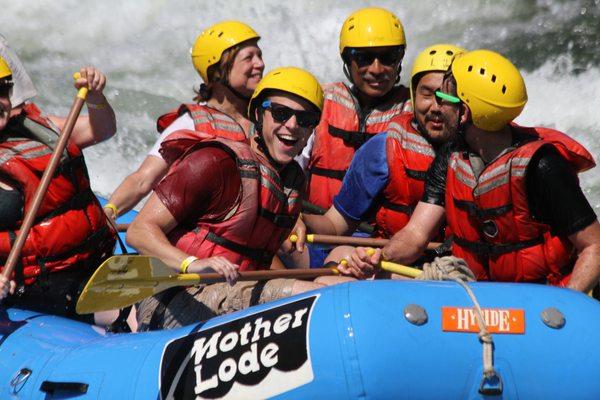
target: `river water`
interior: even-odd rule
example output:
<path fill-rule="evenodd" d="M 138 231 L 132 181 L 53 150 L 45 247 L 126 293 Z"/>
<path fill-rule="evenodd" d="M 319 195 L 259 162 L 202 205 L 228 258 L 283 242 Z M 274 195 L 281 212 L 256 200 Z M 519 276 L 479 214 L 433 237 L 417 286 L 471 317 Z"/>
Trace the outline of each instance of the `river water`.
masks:
<path fill-rule="evenodd" d="M 119 130 L 115 138 L 85 151 L 94 190 L 108 196 L 128 173 L 137 167 L 156 138 L 155 121 L 158 116 L 182 102 L 190 101 L 200 80 L 190 63 L 189 50 L 198 33 L 209 25 L 223 19 L 239 19 L 252 25 L 262 36 L 260 43 L 268 70 L 278 66 L 295 65 L 309 69 L 323 82 L 343 80 L 342 64 L 338 52 L 339 30 L 345 18 L 355 9 L 374 4 L 357 1 L 226 1 L 153 0 L 137 1 L 107 0 L 99 2 L 28 0 L 30 1 L 4 0 L 0 17 L 0 31 L 20 55 L 39 92 L 36 101 L 46 113 L 66 115 L 75 92 L 71 84 L 71 74 L 81 66 L 92 64 L 102 69 L 110 79 L 105 93 L 116 110 Z M 420 50 L 434 43 L 445 42 L 460 45 L 468 49 L 489 48 L 506 55 L 522 70 L 528 88 L 529 102 L 517 122 L 526 125 L 542 125 L 562 130 L 585 144 L 597 160 L 600 153 L 598 134 L 600 124 L 600 0 L 446 0 L 396 1 L 382 0 L 376 4 L 395 12 L 404 24 L 408 44 L 402 80 L 405 84 L 412 62 Z M 582 185 L 596 212 L 600 215 L 600 174 L 595 169 L 581 175 Z"/>

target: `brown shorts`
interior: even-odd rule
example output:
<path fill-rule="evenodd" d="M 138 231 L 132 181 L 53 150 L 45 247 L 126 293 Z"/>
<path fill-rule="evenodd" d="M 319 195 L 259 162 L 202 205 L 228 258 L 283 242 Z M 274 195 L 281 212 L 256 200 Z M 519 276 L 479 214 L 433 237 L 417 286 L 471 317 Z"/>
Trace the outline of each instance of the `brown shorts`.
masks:
<path fill-rule="evenodd" d="M 273 279 L 266 281 L 248 281 L 238 282 L 232 286 L 227 283 L 219 283 L 208 285 L 193 286 L 184 289 L 174 288 L 144 300 L 137 307 L 138 331 L 143 331 L 161 329 L 171 329 L 207 320 L 213 317 L 244 309 L 251 306 L 290 296 L 295 280 L 291 279 Z"/>

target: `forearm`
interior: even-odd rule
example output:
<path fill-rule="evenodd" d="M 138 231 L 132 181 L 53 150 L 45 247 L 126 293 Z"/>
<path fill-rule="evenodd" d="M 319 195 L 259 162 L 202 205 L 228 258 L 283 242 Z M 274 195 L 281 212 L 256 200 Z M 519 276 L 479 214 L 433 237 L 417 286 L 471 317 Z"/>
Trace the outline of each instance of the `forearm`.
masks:
<path fill-rule="evenodd" d="M 586 293 L 592 289 L 599 282 L 600 276 L 600 244 L 592 244 L 581 251 L 576 261 L 569 283 L 567 287 L 576 290 L 581 291 Z"/>
<path fill-rule="evenodd" d="M 136 171 L 125 178 L 125 179 L 113 193 L 109 201 L 117 207 L 120 214 L 128 211 L 138 204 L 154 187 L 164 176 L 168 167 L 165 161 L 161 158 L 155 156 L 149 155 L 144 160 L 140 166 Z"/>
<path fill-rule="evenodd" d="M 351 234 L 355 230 L 359 222 L 355 222 L 343 216 L 335 207 L 332 207 L 323 215 L 303 214 L 303 220 L 309 233 L 328 235 L 334 235 L 338 236 Z"/>
<path fill-rule="evenodd" d="M 112 194 L 109 200 L 109 202 L 115 205 L 118 209 L 120 215 L 130 210 L 138 204 L 151 190 L 153 181 L 150 183 L 145 181 L 135 174 L 132 174 L 127 177 Z"/>
<path fill-rule="evenodd" d="M 430 239 L 420 232 L 409 227 L 405 227 L 405 228 L 397 232 L 386 246 L 382 250 L 383 259 L 385 260 L 403 264 L 411 264 L 421 256 L 425 250 Z"/>
<path fill-rule="evenodd" d="M 312 233 L 332 235 L 336 235 L 335 228 L 329 219 L 325 215 L 307 214 L 303 214 L 302 217 L 307 229 L 307 232 Z"/>
<path fill-rule="evenodd" d="M 115 112 L 108 101 L 103 94 L 99 94 L 93 97 L 90 94 L 86 100 L 88 112 L 89 124 L 90 131 L 95 143 L 101 142 L 110 138 L 115 134 L 117 129 Z"/>
<path fill-rule="evenodd" d="M 127 243 L 136 249 L 141 254 L 156 257 L 175 270 L 179 272 L 181 263 L 189 255 L 172 245 L 163 231 L 156 225 L 135 219 L 131 224 L 127 232 Z"/>

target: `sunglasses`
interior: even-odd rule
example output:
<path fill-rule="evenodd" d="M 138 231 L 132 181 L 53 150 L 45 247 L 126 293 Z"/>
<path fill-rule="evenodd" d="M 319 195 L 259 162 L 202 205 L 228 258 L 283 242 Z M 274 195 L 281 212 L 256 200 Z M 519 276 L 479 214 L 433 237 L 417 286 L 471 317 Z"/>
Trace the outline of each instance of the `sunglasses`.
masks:
<path fill-rule="evenodd" d="M 318 125 L 320 118 L 319 113 L 308 111 L 295 110 L 283 105 L 275 103 L 269 100 L 267 100 L 262 103 L 262 108 L 270 110 L 273 120 L 282 124 L 288 121 L 295 114 L 297 123 L 301 128 L 313 128 Z"/>
<path fill-rule="evenodd" d="M 381 52 L 375 52 L 367 50 L 352 48 L 349 53 L 351 58 L 357 63 L 358 67 L 363 67 L 371 65 L 377 58 L 380 63 L 386 66 L 392 66 L 396 64 L 401 61 L 402 55 L 401 51 L 395 49 Z"/>
<path fill-rule="evenodd" d="M 437 90 L 436 92 L 435 90 L 435 98 L 438 105 L 442 105 L 444 101 L 454 104 L 458 104 L 462 101 L 458 97 L 442 92 L 441 90 Z"/>

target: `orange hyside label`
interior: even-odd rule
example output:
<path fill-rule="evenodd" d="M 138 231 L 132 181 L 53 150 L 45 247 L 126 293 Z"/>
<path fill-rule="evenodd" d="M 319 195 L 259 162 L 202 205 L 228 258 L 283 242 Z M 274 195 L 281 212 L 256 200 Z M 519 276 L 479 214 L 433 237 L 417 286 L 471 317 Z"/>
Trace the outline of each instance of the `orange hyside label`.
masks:
<path fill-rule="evenodd" d="M 520 309 L 501 309 L 483 308 L 482 310 L 484 321 L 489 332 L 499 334 L 525 334 L 525 321 L 524 310 Z M 442 307 L 442 330 L 454 332 L 479 332 L 476 316 L 473 308 L 453 307 Z"/>

